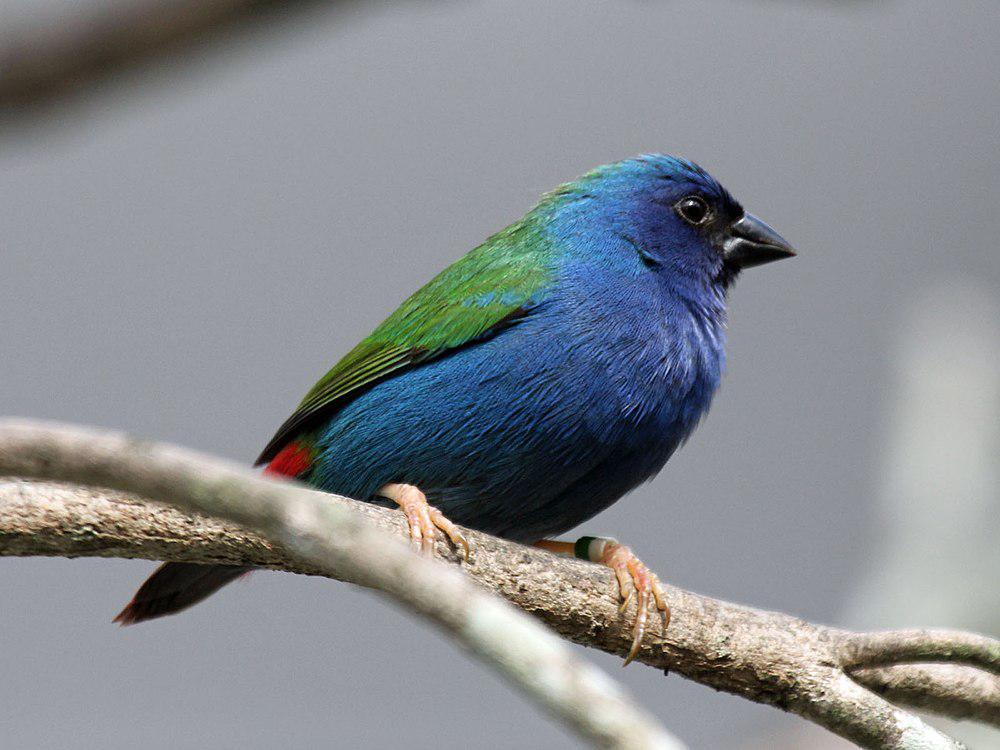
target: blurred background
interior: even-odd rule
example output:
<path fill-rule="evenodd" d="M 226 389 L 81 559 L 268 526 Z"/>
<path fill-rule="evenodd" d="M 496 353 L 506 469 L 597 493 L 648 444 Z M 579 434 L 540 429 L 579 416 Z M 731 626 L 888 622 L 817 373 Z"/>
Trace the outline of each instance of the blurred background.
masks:
<path fill-rule="evenodd" d="M 1000 5 L 993 0 L 619 2 L 352 2 L 264 3 L 268 15 L 37 106 L 0 99 L 0 413 L 115 427 L 249 462 L 315 379 L 412 291 L 455 258 L 527 210 L 541 192 L 596 165 L 648 150 L 696 159 L 802 251 L 796 260 L 745 273 L 733 293 L 728 373 L 708 420 L 659 477 L 586 525 L 585 533 L 621 537 L 669 582 L 710 595 L 847 627 L 952 626 L 1000 633 L 1000 366 L 1000 264 L 995 219 L 1000 188 Z M 0 728 L 4 746 L 27 748 L 348 747 L 571 748 L 575 741 L 435 632 L 367 592 L 331 582 L 261 571 L 180 616 L 122 630 L 109 623 L 154 564 L 116 560 L 4 559 L 0 561 L 0 674 Z M 594 652 L 584 653 L 620 679 L 691 748 L 846 747 L 796 718 Z M 75 34 L 112 0 L 0 0 L 0 48 L 24 47 L 31 34 Z M 1000 747 L 1000 733 L 956 728 L 975 747 Z"/>

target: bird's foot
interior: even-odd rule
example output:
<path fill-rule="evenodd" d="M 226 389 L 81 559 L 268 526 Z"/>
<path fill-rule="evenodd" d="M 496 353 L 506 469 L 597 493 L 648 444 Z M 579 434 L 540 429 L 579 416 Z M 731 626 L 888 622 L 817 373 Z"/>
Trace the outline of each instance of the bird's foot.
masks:
<path fill-rule="evenodd" d="M 623 666 L 627 666 L 637 655 L 645 635 L 651 600 L 662 614 L 664 632 L 669 624 L 670 612 L 662 586 L 656 575 L 647 568 L 629 548 L 613 539 L 601 537 L 582 537 L 575 543 L 542 540 L 534 545 L 544 549 L 570 555 L 611 568 L 616 575 L 621 601 L 619 612 L 623 613 L 634 597 L 638 603 L 632 631 L 633 640 Z"/>
<path fill-rule="evenodd" d="M 411 542 L 426 555 L 433 554 L 438 529 L 445 533 L 456 548 L 462 548 L 464 560 L 469 561 L 471 550 L 468 542 L 457 526 L 435 507 L 429 504 L 423 492 L 412 484 L 385 484 L 377 494 L 395 502 L 405 514 L 408 523 Z"/>
<path fill-rule="evenodd" d="M 624 612 L 633 597 L 637 600 L 636 618 L 633 627 L 633 641 L 623 666 L 627 666 L 635 657 L 641 647 L 646 628 L 651 598 L 663 618 L 663 631 L 669 626 L 670 613 L 661 584 L 656 574 L 649 570 L 628 547 L 620 544 L 616 540 L 596 538 L 589 542 L 589 548 L 597 547 L 597 557 L 594 561 L 611 568 L 615 573 L 619 586 L 619 592 L 622 602 L 619 611 Z"/>

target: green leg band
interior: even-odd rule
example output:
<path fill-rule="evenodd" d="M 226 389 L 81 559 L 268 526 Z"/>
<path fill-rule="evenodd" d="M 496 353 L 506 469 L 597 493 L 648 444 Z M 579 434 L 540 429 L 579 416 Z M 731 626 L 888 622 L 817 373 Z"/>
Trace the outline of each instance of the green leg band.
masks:
<path fill-rule="evenodd" d="M 590 556 L 590 546 L 592 542 L 598 539 L 598 537 L 584 536 L 578 539 L 574 545 L 574 556 L 579 559 L 593 562 Z"/>

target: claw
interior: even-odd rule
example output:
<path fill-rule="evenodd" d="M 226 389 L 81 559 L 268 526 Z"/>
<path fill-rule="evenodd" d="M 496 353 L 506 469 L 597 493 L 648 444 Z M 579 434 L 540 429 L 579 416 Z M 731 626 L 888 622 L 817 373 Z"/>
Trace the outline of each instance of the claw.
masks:
<path fill-rule="evenodd" d="M 404 484 L 386 484 L 377 493 L 395 502 L 405 514 L 408 523 L 411 543 L 424 555 L 433 556 L 438 529 L 445 533 L 456 548 L 461 547 L 466 561 L 470 558 L 471 548 L 468 542 L 457 526 L 448 519 L 436 508 L 428 504 L 426 497 L 416 486 Z"/>
<path fill-rule="evenodd" d="M 634 595 L 634 591 L 630 588 L 627 594 L 624 595 L 620 604 L 618 608 L 618 614 L 620 615 L 624 613 L 630 604 L 632 600 Z"/>

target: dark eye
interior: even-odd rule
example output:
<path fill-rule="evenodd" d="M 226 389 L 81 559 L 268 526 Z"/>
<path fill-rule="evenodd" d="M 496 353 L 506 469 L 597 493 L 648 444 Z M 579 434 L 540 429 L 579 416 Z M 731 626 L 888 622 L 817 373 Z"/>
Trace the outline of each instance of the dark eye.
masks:
<path fill-rule="evenodd" d="M 698 196 L 689 196 L 680 200 L 675 206 L 675 210 L 685 221 L 694 226 L 700 225 L 704 223 L 708 220 L 710 213 L 710 209 L 706 201 Z"/>

